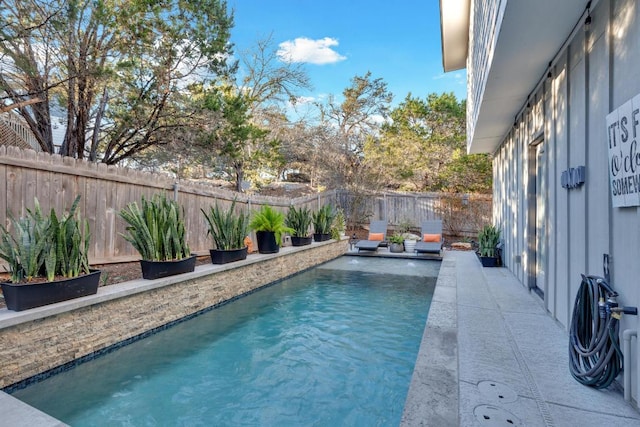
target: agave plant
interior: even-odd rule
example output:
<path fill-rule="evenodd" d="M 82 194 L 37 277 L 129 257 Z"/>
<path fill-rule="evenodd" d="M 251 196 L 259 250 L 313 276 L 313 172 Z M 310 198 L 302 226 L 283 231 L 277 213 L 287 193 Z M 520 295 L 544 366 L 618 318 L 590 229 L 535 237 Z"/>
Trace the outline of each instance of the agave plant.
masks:
<path fill-rule="evenodd" d="M 288 211 L 285 220 L 286 225 L 294 230 L 293 236 L 298 237 L 309 237 L 309 229 L 311 225 L 312 221 L 312 217 L 311 212 L 307 207 L 303 207 L 297 208 L 295 206 L 291 206 Z"/>
<path fill-rule="evenodd" d="M 333 208 L 330 204 L 326 204 L 313 214 L 313 219 L 314 229 L 315 233 L 325 234 L 329 234 L 334 220 L 335 214 Z"/>
<path fill-rule="evenodd" d="M 53 208 L 48 216 L 43 215 L 38 200 L 35 198 L 33 210 L 27 209 L 27 215 L 19 219 L 11 218 L 13 233 L 9 232 L 4 226 L 0 225 L 0 257 L 8 262 L 11 273 L 11 279 L 12 283 L 29 282 L 38 277 L 45 277 L 49 281 L 53 281 L 57 275 L 70 278 L 89 273 L 88 253 L 90 237 L 88 221 L 80 219 L 80 215 L 76 212 L 81 196 L 77 196 L 69 212 L 59 218 Z"/>
<path fill-rule="evenodd" d="M 208 232 L 212 237 L 217 249 L 222 250 L 242 249 L 245 245 L 244 240 L 248 233 L 249 229 L 249 215 L 242 212 L 235 214 L 235 208 L 236 200 L 234 200 L 229 209 L 225 210 L 217 205 L 211 206 L 208 213 L 205 210 L 201 209 L 208 224 Z"/>
<path fill-rule="evenodd" d="M 190 250 L 186 240 L 186 232 L 183 217 L 183 212 L 175 201 L 169 200 L 166 196 L 156 194 L 149 201 L 143 196 L 141 202 L 141 208 L 134 202 L 129 204 L 118 214 L 129 224 L 126 228 L 127 234 L 120 234 L 134 246 L 144 260 L 153 261 L 167 261 L 184 259 L 190 255 Z"/>
<path fill-rule="evenodd" d="M 275 233 L 276 242 L 281 242 L 283 233 L 295 233 L 292 228 L 285 225 L 285 218 L 284 214 L 275 210 L 270 205 L 263 205 L 259 211 L 255 212 L 249 225 L 252 230 L 259 231 L 266 231 Z"/>

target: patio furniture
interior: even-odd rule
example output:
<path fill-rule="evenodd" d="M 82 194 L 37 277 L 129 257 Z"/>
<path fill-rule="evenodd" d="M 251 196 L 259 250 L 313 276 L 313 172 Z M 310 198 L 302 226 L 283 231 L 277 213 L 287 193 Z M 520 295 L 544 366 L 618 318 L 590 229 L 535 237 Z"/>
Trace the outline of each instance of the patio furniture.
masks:
<path fill-rule="evenodd" d="M 374 220 L 376 221 L 371 221 L 369 229 L 369 235 L 367 240 L 361 240 L 357 242 L 355 246 L 358 250 L 358 253 L 361 250 L 375 251 L 381 246 L 386 246 L 387 220 Z"/>
<path fill-rule="evenodd" d="M 422 240 L 416 243 L 415 250 L 418 253 L 435 253 L 440 254 L 444 241 L 442 234 L 442 220 L 429 220 L 427 221 L 423 221 L 421 227 L 421 233 Z"/>

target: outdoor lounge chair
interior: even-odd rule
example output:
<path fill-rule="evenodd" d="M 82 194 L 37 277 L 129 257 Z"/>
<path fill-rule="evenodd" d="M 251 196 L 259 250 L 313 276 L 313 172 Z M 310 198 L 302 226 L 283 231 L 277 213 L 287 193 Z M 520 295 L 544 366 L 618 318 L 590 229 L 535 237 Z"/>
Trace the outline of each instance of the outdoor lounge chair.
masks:
<path fill-rule="evenodd" d="M 440 254 L 444 241 L 442 234 L 442 220 L 431 220 L 422 222 L 422 235 L 421 233 L 422 240 L 416 243 L 415 250 L 418 253 L 435 253 Z"/>
<path fill-rule="evenodd" d="M 358 250 L 358 253 L 361 250 L 376 251 L 380 246 L 384 246 L 386 242 L 387 224 L 387 220 L 377 220 L 375 221 L 371 221 L 369 231 L 369 235 L 367 240 L 361 240 L 357 242 L 355 246 Z"/>

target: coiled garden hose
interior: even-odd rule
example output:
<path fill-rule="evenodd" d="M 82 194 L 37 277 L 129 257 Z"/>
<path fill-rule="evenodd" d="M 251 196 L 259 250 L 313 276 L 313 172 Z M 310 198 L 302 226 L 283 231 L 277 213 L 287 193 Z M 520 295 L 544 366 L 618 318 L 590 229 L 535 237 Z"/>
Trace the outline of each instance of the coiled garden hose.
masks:
<path fill-rule="evenodd" d="M 569 353 L 571 374 L 579 383 L 599 389 L 608 387 L 621 372 L 623 364 L 623 357 L 619 342 L 619 324 L 620 314 L 624 309 L 619 309 L 615 300 L 617 295 L 604 279 L 594 276 L 584 276 L 575 300 L 570 331 Z"/>

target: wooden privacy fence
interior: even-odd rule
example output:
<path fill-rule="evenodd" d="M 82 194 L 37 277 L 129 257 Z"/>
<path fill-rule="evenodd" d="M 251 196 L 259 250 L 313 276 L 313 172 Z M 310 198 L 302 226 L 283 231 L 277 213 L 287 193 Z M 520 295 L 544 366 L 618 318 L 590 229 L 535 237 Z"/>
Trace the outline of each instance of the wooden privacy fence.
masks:
<path fill-rule="evenodd" d="M 162 174 L 142 172 L 126 168 L 96 163 L 11 147 L 0 146 L 0 223 L 8 226 L 10 214 L 17 218 L 25 214 L 27 208 L 32 208 L 36 197 L 44 213 L 53 208 L 60 213 L 68 211 L 77 195 L 81 196 L 79 209 L 82 217 L 88 219 L 91 232 L 90 263 L 95 264 L 131 261 L 139 259 L 139 255 L 120 234 L 125 232 L 126 223 L 117 214 L 131 202 L 140 202 L 142 195 L 148 198 L 157 193 L 166 195 L 176 200 L 184 209 L 188 242 L 193 253 L 207 254 L 212 245 L 211 237 L 207 235 L 207 225 L 200 208 L 207 210 L 216 203 L 228 208 L 235 198 L 237 209 L 249 212 L 267 204 L 282 212 L 286 212 L 290 205 L 306 206 L 313 210 L 326 203 L 336 204 L 334 191 L 294 199 L 240 194 L 214 186 L 179 182 Z"/>
<path fill-rule="evenodd" d="M 88 220 L 92 236 L 89 257 L 91 264 L 133 261 L 139 259 L 139 255 L 121 235 L 127 226 L 118 213 L 130 203 L 139 201 L 143 195 L 148 198 L 157 193 L 167 195 L 176 200 L 184 209 L 189 246 L 194 253 L 207 254 L 212 245 L 201 209 L 207 210 L 216 203 L 228 208 L 235 198 L 237 209 L 249 212 L 267 203 L 285 214 L 289 206 L 308 207 L 313 211 L 327 203 L 342 207 L 348 218 L 359 225 L 367 224 L 369 220 L 387 218 L 391 227 L 406 219 L 412 221 L 417 228 L 423 219 L 442 218 L 449 234 L 476 235 L 480 225 L 491 221 L 491 197 L 472 196 L 465 200 L 460 196 L 447 196 L 435 193 L 419 194 L 398 194 L 394 193 L 366 194 L 349 193 L 340 189 L 294 199 L 241 194 L 209 185 L 177 181 L 166 175 L 145 172 L 11 147 L 0 146 L 0 224 L 9 225 L 9 214 L 17 218 L 33 207 L 36 197 L 45 213 L 53 208 L 59 213 L 68 211 L 77 195 L 81 196 L 79 209 L 82 216 Z"/>
<path fill-rule="evenodd" d="M 482 195 L 434 193 L 352 193 L 345 191 L 338 191 L 337 202 L 346 212 L 348 218 L 356 225 L 365 224 L 372 220 L 386 219 L 391 228 L 396 227 L 403 223 L 411 223 L 413 231 L 419 231 L 422 220 L 443 219 L 443 232 L 451 236 L 475 238 L 482 226 L 492 222 L 492 197 L 488 195 Z"/>

